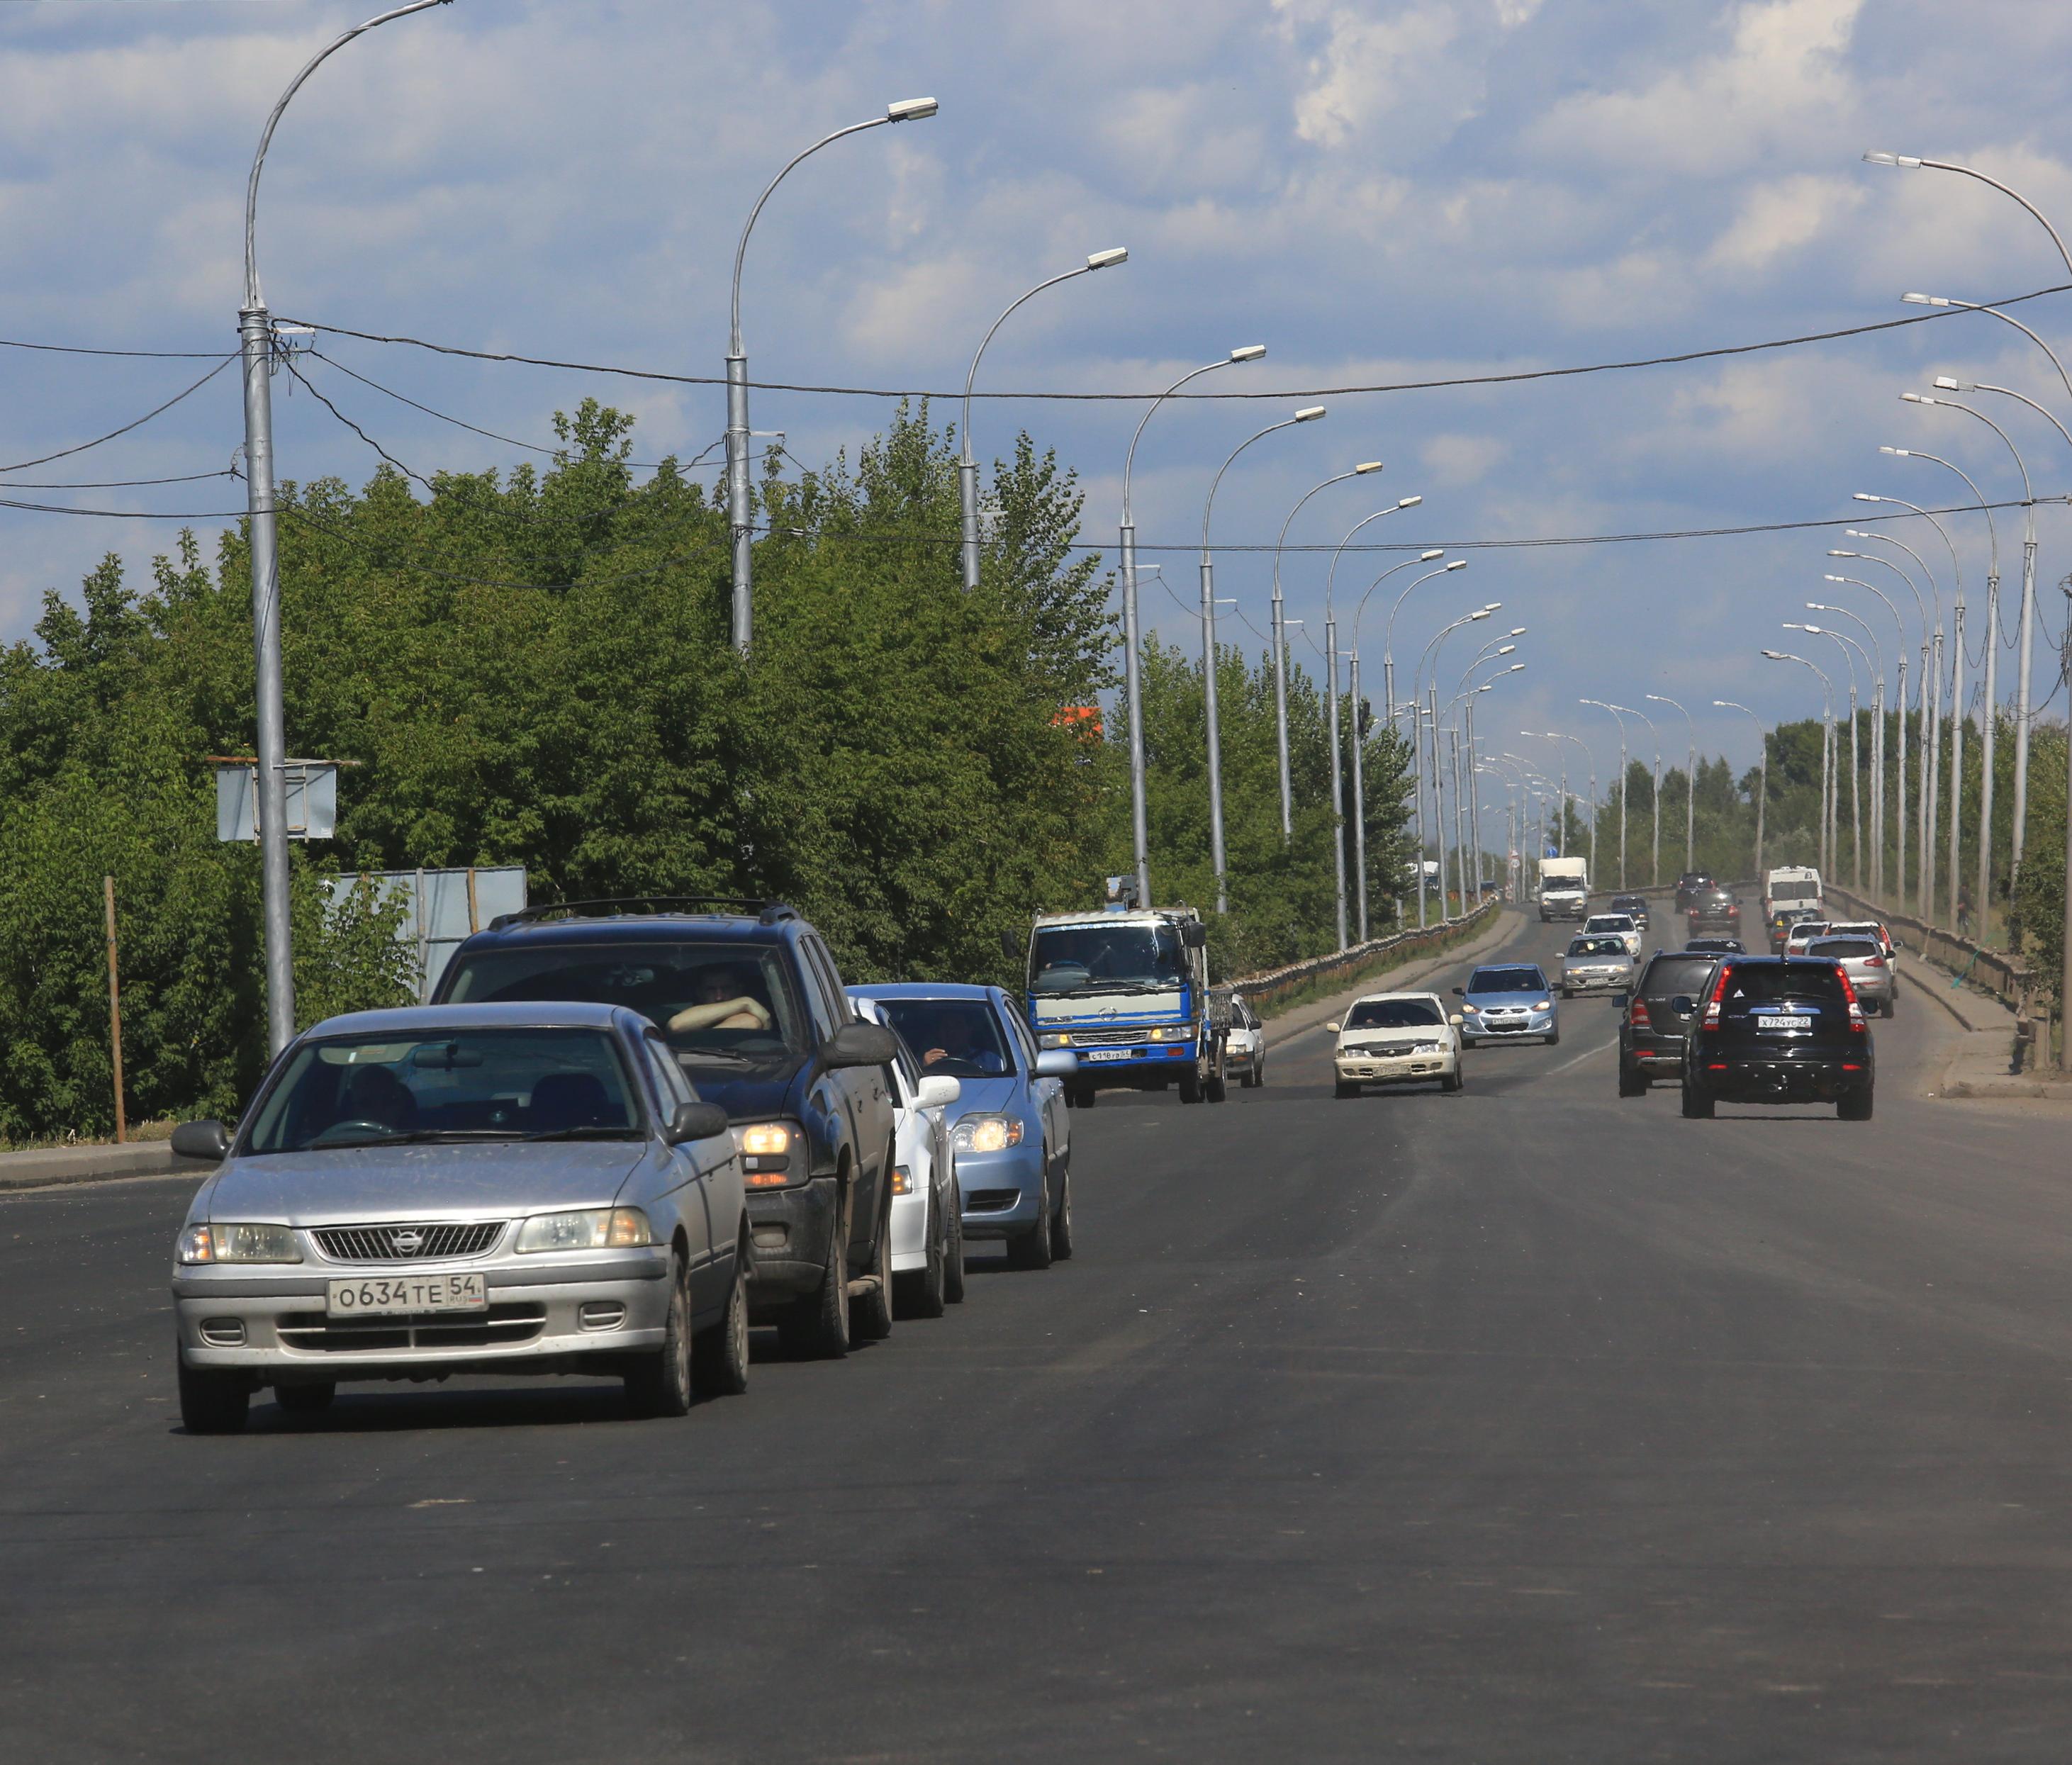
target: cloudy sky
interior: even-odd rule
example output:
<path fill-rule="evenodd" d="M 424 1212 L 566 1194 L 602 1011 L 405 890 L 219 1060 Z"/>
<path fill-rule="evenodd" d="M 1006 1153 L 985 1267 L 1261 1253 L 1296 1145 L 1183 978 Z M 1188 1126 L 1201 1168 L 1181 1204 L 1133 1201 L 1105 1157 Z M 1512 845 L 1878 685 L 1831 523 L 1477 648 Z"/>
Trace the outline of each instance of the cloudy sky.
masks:
<path fill-rule="evenodd" d="M 2072 171 L 2059 148 L 2072 76 L 2072 10 L 2058 0 L 1025 0 L 1017 6 L 812 0 L 458 0 L 350 45 L 298 97 L 275 142 L 261 210 L 261 268 L 275 311 L 350 328 L 699 375 L 721 372 L 733 242 L 759 185 L 803 144 L 902 97 L 935 96 L 940 115 L 842 142 L 793 175 L 758 223 L 746 276 L 746 344 L 758 378 L 923 389 L 956 386 L 985 325 L 1018 292 L 1101 248 L 1126 244 L 1128 265 L 1052 290 L 1001 331 L 981 376 L 994 391 L 1141 390 L 1254 340 L 1272 353 L 1207 386 L 1264 392 L 1513 372 L 1759 340 L 1902 316 L 1905 289 L 1990 299 L 2070 281 L 2045 232 L 2004 198 L 1963 178 L 1861 165 L 1868 146 L 1975 163 L 2072 225 Z M 1218 496 L 1219 588 L 1263 627 L 1272 561 L 1234 548 L 1270 542 L 1297 497 L 1355 459 L 1383 459 L 1388 471 L 1316 496 L 1289 538 L 1329 545 L 1385 497 L 1425 500 L 1363 535 L 1416 545 L 1848 518 L 1858 489 L 1943 506 L 1963 488 L 1938 466 L 1879 456 L 1881 442 L 1942 453 L 2000 499 L 2021 494 L 2006 450 L 1981 423 L 1897 401 L 1942 372 L 2069 403 L 2041 352 L 1991 317 L 1963 315 L 1900 331 L 1720 360 L 1515 385 L 1335 396 L 1328 418 L 1253 448 Z M 234 343 L 243 180 L 265 110 L 302 60 L 371 0 L 6 0 L 0 31 L 0 338 L 110 348 L 216 351 Z M 1610 751 L 1610 720 L 1575 701 L 1663 693 L 1692 704 L 1704 747 L 1749 759 L 1753 736 L 1712 698 L 1803 715 L 1811 677 L 1754 656 L 1812 598 L 1837 535 L 1808 533 L 1482 552 L 1404 608 L 1399 657 L 1468 604 L 1501 599 L 1529 665 L 1484 729 L 1568 727 Z M 641 459 L 698 452 L 724 429 L 718 389 L 599 380 L 339 340 L 326 353 L 416 400 L 516 438 L 548 442 L 552 411 L 595 391 L 639 413 Z M 207 364 L 0 351 L 0 463 L 31 459 L 114 428 L 179 390 Z M 1170 406 L 1146 432 L 1134 488 L 1141 542 L 1190 596 L 1202 498 L 1220 459 L 1292 399 Z M 0 641 L 24 636 L 45 589 L 69 589 L 109 549 L 142 568 L 174 525 L 0 509 Z M 234 369 L 131 436 L 7 479 L 45 485 L 221 471 L 241 437 Z M 1030 401 L 979 408 L 981 452 L 1025 426 L 1082 474 L 1090 541 L 1112 541 L 1133 406 Z M 509 466 L 520 451 L 449 426 L 314 363 L 312 377 L 392 451 L 419 470 Z M 886 413 L 874 399 L 763 393 L 753 417 L 808 463 L 870 435 Z M 283 475 L 366 477 L 375 457 L 305 393 L 276 397 Z M 237 507 L 242 487 L 220 478 L 153 488 L 0 491 L 0 497 L 103 508 L 209 512 Z M 1978 394 L 2026 456 L 2039 493 L 2072 483 L 2065 443 L 2012 400 Z M 2040 516 L 2048 628 L 2060 627 L 2072 526 L 2059 508 Z M 1283 569 L 1292 614 L 1322 637 L 1324 560 L 1303 553 Z M 1194 622 L 1152 581 L 1145 611 L 1170 638 L 1198 642 Z M 1975 606 L 1985 574 L 1984 523 L 1954 523 Z M 2019 309 L 2048 339 L 2072 341 L 2058 295 Z M 1355 602 L 1386 558 L 1347 557 L 1338 594 Z M 1932 529 L 1905 534 L 1952 585 Z"/>

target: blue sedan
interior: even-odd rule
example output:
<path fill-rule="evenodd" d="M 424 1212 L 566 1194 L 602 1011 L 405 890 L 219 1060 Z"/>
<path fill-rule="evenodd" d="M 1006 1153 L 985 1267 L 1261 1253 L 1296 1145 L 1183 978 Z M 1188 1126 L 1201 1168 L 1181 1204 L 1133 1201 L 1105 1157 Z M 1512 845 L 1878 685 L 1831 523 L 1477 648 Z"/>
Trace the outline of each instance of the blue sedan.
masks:
<path fill-rule="evenodd" d="M 1005 1240 L 1011 1265 L 1041 1269 L 1072 1254 L 1069 1127 L 1063 1080 L 1077 1068 L 1077 1057 L 1069 1051 L 1037 1051 L 1009 997 L 998 987 L 950 983 L 891 983 L 848 989 L 853 998 L 874 1002 L 914 1051 L 923 1074 L 952 1076 L 960 1081 L 960 1096 L 945 1109 L 960 1187 L 964 1237 Z"/>
<path fill-rule="evenodd" d="M 1473 1046 L 1483 1041 L 1536 1037 L 1551 1046 L 1559 1043 L 1558 997 L 1537 965 L 1514 963 L 1480 965 L 1473 971 L 1466 985 L 1452 989 L 1462 1001 L 1461 1031 L 1464 1045 Z"/>

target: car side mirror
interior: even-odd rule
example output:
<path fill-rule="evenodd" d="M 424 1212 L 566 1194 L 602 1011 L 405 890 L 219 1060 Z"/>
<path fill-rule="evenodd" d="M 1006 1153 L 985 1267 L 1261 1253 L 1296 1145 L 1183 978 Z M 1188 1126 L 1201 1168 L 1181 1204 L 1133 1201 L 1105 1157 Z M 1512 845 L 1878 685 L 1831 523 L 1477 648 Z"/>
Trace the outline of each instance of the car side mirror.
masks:
<path fill-rule="evenodd" d="M 1182 941 L 1186 947 L 1191 949 L 1201 949 L 1207 946 L 1207 928 L 1198 921 L 1190 920 L 1182 925 Z"/>
<path fill-rule="evenodd" d="M 1024 955 L 1023 946 L 1013 932 L 1004 930 L 1000 933 L 1000 944 L 1003 954 L 1010 963 L 1020 963 Z"/>
<path fill-rule="evenodd" d="M 1465 998 L 1464 988 L 1457 985 L 1450 989 L 1453 996 Z"/>
<path fill-rule="evenodd" d="M 1341 1026 L 1339 1022 L 1334 1021 L 1325 1023 L 1322 1026 L 1327 1032 L 1334 1035 L 1340 1032 Z"/>
<path fill-rule="evenodd" d="M 818 1055 L 823 1065 L 832 1070 L 889 1064 L 897 1058 L 900 1045 L 894 1032 L 882 1025 L 857 1019 L 840 1026 L 820 1045 Z"/>
<path fill-rule="evenodd" d="M 942 1107 L 956 1102 L 961 1095 L 961 1084 L 956 1077 L 944 1075 L 931 1075 L 920 1078 L 915 1092 L 915 1107 L 921 1109 Z"/>
<path fill-rule="evenodd" d="M 672 1145 L 717 1138 L 726 1133 L 730 1125 L 727 1113 L 722 1106 L 705 1101 L 679 1102 L 673 1109 L 664 1137 Z"/>
<path fill-rule="evenodd" d="M 1450 1023 L 1454 1026 L 1460 1026 L 1464 1021 L 1462 1014 L 1458 1013 L 1451 1014 L 1449 1019 Z"/>
<path fill-rule="evenodd" d="M 1038 1078 L 1064 1078 L 1075 1075 L 1079 1068 L 1078 1055 L 1068 1048 L 1040 1051 L 1036 1059 L 1035 1073 Z"/>
<path fill-rule="evenodd" d="M 173 1153 L 181 1158 L 220 1162 L 228 1154 L 231 1137 L 222 1122 L 212 1119 L 183 1122 L 175 1126 L 170 1142 Z"/>

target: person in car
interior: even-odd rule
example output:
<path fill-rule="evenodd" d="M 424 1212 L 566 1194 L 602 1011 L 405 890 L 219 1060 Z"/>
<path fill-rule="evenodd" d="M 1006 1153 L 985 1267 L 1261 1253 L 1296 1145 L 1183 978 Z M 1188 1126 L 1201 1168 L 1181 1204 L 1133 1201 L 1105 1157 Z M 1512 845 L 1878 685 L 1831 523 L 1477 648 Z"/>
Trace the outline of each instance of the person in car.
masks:
<path fill-rule="evenodd" d="M 1008 1070 L 1005 1059 L 997 1049 L 980 1045 L 972 1032 L 968 1014 L 958 1010 L 940 1012 L 935 1017 L 934 1034 L 927 1039 L 932 1043 L 921 1055 L 925 1069 L 946 1063 L 962 1063 L 987 1076 L 1004 1075 Z"/>
<path fill-rule="evenodd" d="M 773 1015 L 765 1004 L 743 989 L 741 976 L 727 965 L 714 964 L 701 969 L 693 983 L 693 1004 L 672 1015 L 667 1022 L 669 1031 L 678 1034 L 709 1028 L 767 1031 L 773 1026 Z"/>

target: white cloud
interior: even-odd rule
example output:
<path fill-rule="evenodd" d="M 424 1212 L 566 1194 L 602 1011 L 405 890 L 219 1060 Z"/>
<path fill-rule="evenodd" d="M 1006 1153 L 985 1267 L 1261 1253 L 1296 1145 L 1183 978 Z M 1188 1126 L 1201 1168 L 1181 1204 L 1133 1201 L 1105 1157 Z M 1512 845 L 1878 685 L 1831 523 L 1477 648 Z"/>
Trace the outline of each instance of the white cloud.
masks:
<path fill-rule="evenodd" d="M 1801 173 L 1757 187 L 1742 200 L 1732 225 L 1715 242 L 1707 257 L 1716 267 L 1755 271 L 1770 267 L 1776 258 L 1794 253 L 1832 228 L 1839 220 L 1861 208 L 1868 196 L 1860 180 Z"/>
<path fill-rule="evenodd" d="M 1449 433 L 1433 436 L 1420 445 L 1418 455 L 1427 472 L 1440 487 L 1457 488 L 1482 480 L 1511 453 L 1510 443 L 1493 436 Z"/>

